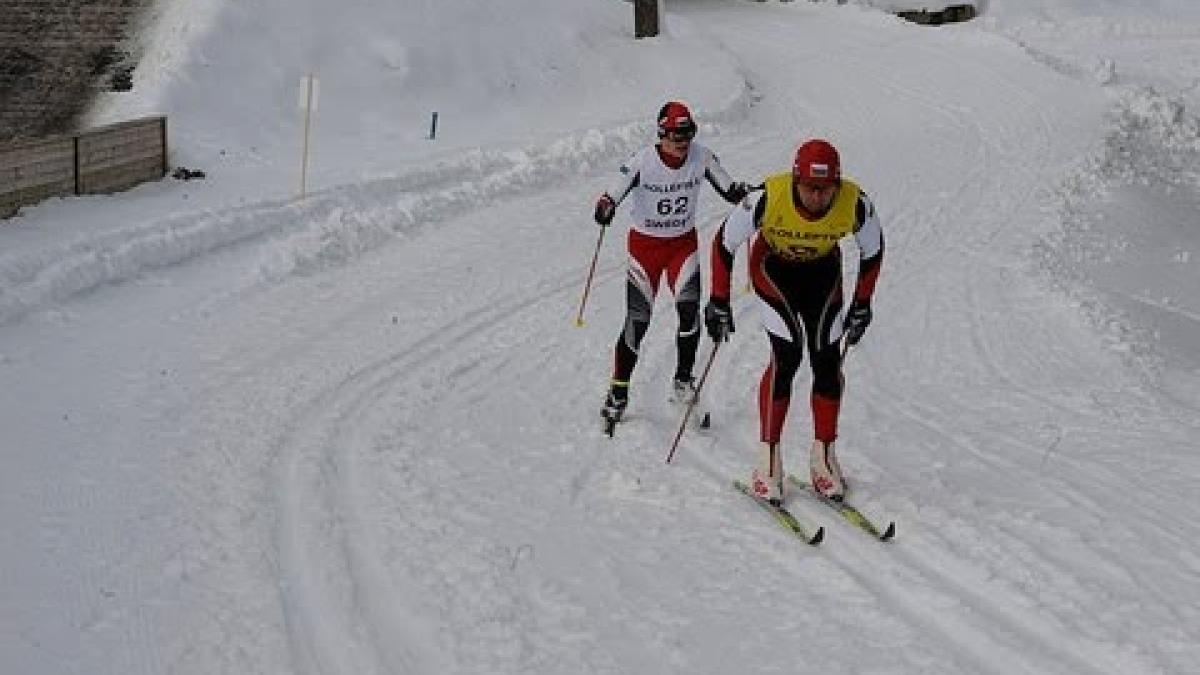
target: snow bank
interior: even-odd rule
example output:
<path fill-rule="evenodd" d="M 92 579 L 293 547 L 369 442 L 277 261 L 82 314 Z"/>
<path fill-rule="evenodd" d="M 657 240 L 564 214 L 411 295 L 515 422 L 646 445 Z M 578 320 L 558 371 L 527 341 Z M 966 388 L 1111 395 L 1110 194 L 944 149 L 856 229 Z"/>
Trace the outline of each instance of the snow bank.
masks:
<path fill-rule="evenodd" d="M 1200 18 L 1200 6 L 1190 0 L 1143 0 L 1135 3 L 1124 0 L 978 0 L 982 13 L 988 17 L 1008 21 L 1041 21 L 1068 24 L 1087 17 L 1108 19 L 1115 23 L 1127 24 L 1129 20 L 1136 20 L 1140 18 Z"/>
<path fill-rule="evenodd" d="M 346 185 L 317 193 L 302 201 L 270 202 L 219 211 L 154 220 L 141 225 L 84 236 L 67 245 L 0 255 L 0 324 L 102 285 L 133 279 L 151 269 L 184 263 L 230 246 L 261 239 L 265 248 L 256 279 L 269 282 L 343 263 L 419 227 L 526 191 L 611 165 L 652 137 L 652 124 L 646 120 L 605 130 L 594 129 L 561 137 L 549 143 L 510 150 L 473 149 L 458 158 L 389 178 Z M 706 114 L 701 134 L 719 133 L 721 124 L 744 115 L 749 103 L 749 90 L 743 90 L 722 110 Z M 586 200 L 581 202 L 581 221 L 590 217 Z"/>
<path fill-rule="evenodd" d="M 1161 379 L 1169 370 L 1200 373 L 1194 347 L 1200 340 L 1200 301 L 1194 290 L 1200 287 L 1200 268 L 1195 257 L 1200 250 L 1200 230 L 1195 215 L 1200 209 L 1200 119 L 1188 113 L 1184 102 L 1146 87 L 1125 92 L 1115 103 L 1109 118 L 1110 127 L 1097 153 L 1063 183 L 1060 190 L 1059 229 L 1043 241 L 1038 250 L 1045 268 L 1103 331 L 1113 348 L 1127 354 L 1143 373 Z"/>

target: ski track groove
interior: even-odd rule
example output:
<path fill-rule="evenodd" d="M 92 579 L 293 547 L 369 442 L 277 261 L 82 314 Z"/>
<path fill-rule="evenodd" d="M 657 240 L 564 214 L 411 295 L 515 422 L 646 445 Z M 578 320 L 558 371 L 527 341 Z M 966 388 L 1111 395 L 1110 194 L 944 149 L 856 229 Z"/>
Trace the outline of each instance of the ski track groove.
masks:
<path fill-rule="evenodd" d="M 371 633 L 376 666 L 389 673 L 419 672 L 415 667 L 427 658 L 411 645 L 429 642 L 421 639 L 397 640 L 408 620 L 389 604 L 392 594 L 380 592 L 388 577 L 370 541 L 361 541 L 368 526 L 354 497 L 357 472 L 351 456 L 337 453 L 351 417 L 360 414 L 400 379 L 410 377 L 445 349 L 440 344 L 462 344 L 486 335 L 485 329 L 500 320 L 535 306 L 550 296 L 566 295 L 576 288 L 578 272 L 571 268 L 535 290 L 502 303 L 488 302 L 481 311 L 463 313 L 470 320 L 456 319 L 426 333 L 408 347 L 358 369 L 311 399 L 287 428 L 294 429 L 277 443 L 274 454 L 281 468 L 276 483 L 282 506 L 278 537 L 280 553 L 281 587 L 294 654 L 299 667 L 313 662 L 319 674 L 362 672 L 362 664 L 353 665 L 341 655 L 332 632 L 316 618 L 317 608 L 337 604 L 308 597 L 322 592 L 314 581 L 324 570 L 307 569 L 301 503 L 306 503 L 301 464 L 307 460 L 324 467 L 319 477 L 323 482 L 333 477 L 325 519 L 332 520 L 327 529 L 340 530 L 338 544 L 355 599 L 357 617 Z M 343 626 L 346 642 L 352 642 L 353 628 Z M 599 276 L 610 280 L 618 271 L 610 269 Z"/>
<path fill-rule="evenodd" d="M 919 626 L 925 637 L 938 636 L 936 642 L 949 652 L 965 672 L 1007 675 L 1013 673 L 1012 664 L 1024 662 L 1021 645 L 1000 641 L 990 634 L 989 626 L 982 622 L 963 626 L 961 613 L 949 614 L 941 612 L 941 603 L 931 601 L 931 596 L 949 595 L 954 602 L 968 606 L 967 599 L 986 600 L 955 586 L 954 593 L 946 593 L 943 586 L 946 579 L 914 564 L 903 567 L 894 565 L 892 548 L 906 546 L 902 541 L 883 543 L 875 541 L 844 521 L 831 510 L 802 497 L 789 500 L 788 507 L 809 526 L 825 525 L 826 531 L 825 542 L 811 550 L 796 542 L 797 555 L 802 559 L 809 555 L 828 556 L 838 564 L 837 569 L 852 579 L 855 584 L 872 595 L 885 607 L 902 616 L 909 625 Z M 704 475 L 716 482 L 728 482 L 730 478 L 703 453 L 696 452 L 692 461 Z M 921 594 L 910 590 L 906 578 L 921 575 L 932 592 Z M 785 536 L 777 526 L 764 519 L 760 529 L 772 535 Z M 890 578 L 882 579 L 884 572 L 871 573 L 865 570 L 889 570 Z M 754 455 L 744 451 L 744 463 L 748 464 Z M 1038 669 L 1027 666 L 1021 672 L 1038 673 Z M 753 513 L 754 506 L 747 503 L 747 518 Z M 720 440 L 714 438 L 709 445 L 717 445 Z M 803 457 L 802 450 L 795 455 Z"/>
<path fill-rule="evenodd" d="M 992 575 L 974 564 L 943 551 L 947 546 L 930 543 L 919 548 L 939 557 L 939 564 L 928 563 L 910 549 L 910 544 L 926 540 L 912 528 L 904 528 L 899 540 L 880 545 L 814 502 L 803 498 L 790 501 L 788 506 L 810 526 L 826 525 L 826 543 L 812 551 L 816 555 L 829 555 L 840 564 L 837 568 L 913 625 L 920 626 L 926 634 L 940 636 L 939 643 L 951 649 L 960 663 L 969 664 L 968 672 L 1003 674 L 1018 672 L 1036 674 L 1044 672 L 1042 658 L 1060 663 L 1061 672 L 1114 674 L 1128 672 L 1126 664 L 1088 656 L 1090 649 L 1111 647 L 1103 642 L 1081 643 L 1070 627 L 1055 626 L 1056 619 L 1042 619 L 1025 606 L 1037 607 L 1038 601 L 1010 589 L 982 591 L 976 587 Z M 693 461 L 704 475 L 715 482 L 727 481 L 727 476 L 699 451 Z M 970 611 L 949 613 L 942 611 L 948 601 Z M 874 560 L 876 573 L 866 572 L 863 560 Z M 1043 557 L 1039 558 L 1056 572 L 1063 571 Z M 1153 668 L 1160 672 L 1161 666 L 1145 664 L 1144 659 L 1136 665 Z M 914 590 L 913 579 L 920 578 L 922 591 Z M 1004 634 L 996 635 L 995 626 L 1005 626 Z M 1023 540 L 1010 536 L 1010 543 L 1023 544 Z M 1031 645 L 1040 658 L 1030 659 Z M 767 523 L 763 529 L 776 530 Z M 966 570 L 976 570 L 974 578 Z M 1117 651 L 1111 657 L 1123 656 Z"/>
<path fill-rule="evenodd" d="M 983 578 L 971 578 L 963 573 L 961 561 L 952 560 L 943 547 L 935 545 L 924 548 L 921 557 L 901 546 L 896 557 L 903 559 L 911 570 L 916 570 L 928 581 L 938 584 L 943 591 L 949 590 L 955 598 L 969 606 L 974 611 L 959 614 L 959 618 L 970 616 L 977 624 L 975 631 L 981 634 L 992 631 L 998 626 L 1005 626 L 1009 635 L 1005 641 L 1008 652 L 1006 658 L 1019 657 L 1002 663 L 1011 663 L 1023 660 L 1031 649 L 1060 664 L 1058 672 L 1083 673 L 1091 672 L 1119 675 L 1129 672 L 1124 664 L 1114 664 L 1109 654 L 1094 655 L 1096 649 L 1109 646 L 1100 644 L 1079 644 L 1079 639 L 1071 627 L 1056 625 L 1057 621 L 1046 620 L 1034 610 L 1020 607 L 1023 595 L 1015 603 L 1010 592 L 984 592 L 978 589 Z M 1044 658 L 1036 658 L 1033 667 L 1025 667 L 1028 673 L 1044 673 Z"/>
<path fill-rule="evenodd" d="M 1083 487 L 1100 487 L 1104 493 L 1120 500 L 1119 509 L 1142 512 L 1141 531 L 1153 531 L 1155 535 L 1182 548 L 1187 542 L 1187 537 L 1158 523 L 1171 521 L 1170 513 L 1154 507 L 1151 502 L 1123 497 L 1126 493 L 1127 481 L 1122 477 L 1105 470 L 1099 464 L 1079 462 L 1075 479 L 1084 478 L 1079 488 L 1061 480 L 1053 480 L 1053 485 L 1046 485 L 1045 497 L 1067 500 L 1072 508 L 1084 512 L 1097 522 L 1109 520 L 1106 516 L 1114 507 L 1112 500 L 1101 503 L 1090 497 L 1083 491 Z M 1025 477 L 1029 472 L 1020 460 L 1004 460 L 964 433 L 955 432 L 937 420 L 942 416 L 939 410 L 911 401 L 904 390 L 890 390 L 881 395 L 873 396 L 872 401 L 886 410 L 898 414 L 917 426 L 925 428 L 949 442 L 943 446 L 968 452 L 986 466 L 992 474 L 1007 476 L 1018 486 L 1037 479 L 1036 475 Z M 1075 419 L 1082 417 L 1091 421 L 1089 429 L 1104 429 L 1105 420 L 1079 410 L 1061 408 Z M 1010 436 L 1012 444 L 1028 448 L 1031 454 L 1040 447 L 1035 443 Z M 1127 532 L 1132 537 L 1135 533 Z"/>

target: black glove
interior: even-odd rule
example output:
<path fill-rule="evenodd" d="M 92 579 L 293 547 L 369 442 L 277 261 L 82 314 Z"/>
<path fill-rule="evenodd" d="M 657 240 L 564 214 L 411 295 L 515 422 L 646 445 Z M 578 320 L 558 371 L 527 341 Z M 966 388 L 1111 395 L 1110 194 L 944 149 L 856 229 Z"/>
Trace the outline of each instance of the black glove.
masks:
<path fill-rule="evenodd" d="M 594 213 L 594 218 L 597 223 L 602 226 L 606 226 L 611 223 L 615 215 L 616 209 L 616 205 L 612 198 L 607 194 L 603 194 L 597 200 Z"/>
<path fill-rule="evenodd" d="M 725 195 L 726 200 L 732 204 L 740 203 L 747 195 L 749 191 L 748 185 L 744 182 L 732 182 Z"/>
<path fill-rule="evenodd" d="M 849 345 L 856 345 L 862 338 L 872 319 L 872 310 L 869 301 L 853 300 L 850 305 L 844 323 L 844 327 Z"/>
<path fill-rule="evenodd" d="M 730 334 L 734 332 L 734 326 L 729 301 L 725 299 L 713 297 L 709 300 L 704 311 L 704 319 L 708 333 L 715 342 L 727 341 Z"/>

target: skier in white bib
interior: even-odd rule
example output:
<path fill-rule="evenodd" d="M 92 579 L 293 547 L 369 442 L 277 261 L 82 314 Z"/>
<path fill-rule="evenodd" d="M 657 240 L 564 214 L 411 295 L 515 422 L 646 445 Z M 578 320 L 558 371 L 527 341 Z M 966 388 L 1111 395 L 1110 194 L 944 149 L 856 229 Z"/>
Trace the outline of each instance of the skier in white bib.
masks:
<path fill-rule="evenodd" d="M 701 290 L 695 217 L 701 188 L 707 181 L 727 202 L 737 204 L 748 193 L 745 183 L 732 181 L 712 151 L 693 140 L 698 128 L 690 111 L 683 103 L 672 101 L 661 107 L 657 120 L 659 142 L 636 153 L 620 167 L 621 178 L 615 188 L 602 194 L 596 202 L 594 218 L 601 227 L 611 224 L 619 204 L 632 195 L 632 221 L 627 240 L 629 258 L 626 320 L 616 343 L 610 387 L 601 413 L 610 426 L 621 418 L 628 402 L 629 380 L 637 361 L 640 344 L 650 322 L 654 300 L 663 274 L 675 298 L 678 317 L 677 360 L 671 394 L 672 400 L 687 401 L 694 391 L 692 371 L 700 335 L 699 304 Z"/>

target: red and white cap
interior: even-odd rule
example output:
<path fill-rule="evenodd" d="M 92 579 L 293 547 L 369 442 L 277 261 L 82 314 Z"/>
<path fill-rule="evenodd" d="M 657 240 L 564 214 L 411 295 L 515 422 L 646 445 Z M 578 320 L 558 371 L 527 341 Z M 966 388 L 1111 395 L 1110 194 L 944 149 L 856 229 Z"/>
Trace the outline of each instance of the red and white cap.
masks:
<path fill-rule="evenodd" d="M 660 138 L 669 132 L 674 132 L 695 135 L 697 128 L 689 108 L 683 103 L 676 101 L 671 101 L 662 106 L 657 117 L 658 133 Z"/>
<path fill-rule="evenodd" d="M 841 177 L 840 166 L 840 158 L 838 152 L 829 142 L 822 139 L 812 139 L 800 145 L 796 153 L 793 168 L 793 179 L 819 183 L 824 182 L 835 183 L 839 182 Z"/>

